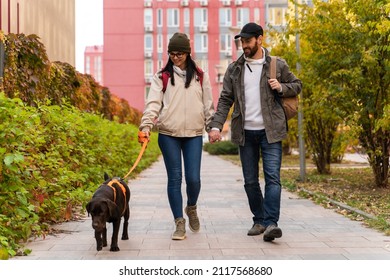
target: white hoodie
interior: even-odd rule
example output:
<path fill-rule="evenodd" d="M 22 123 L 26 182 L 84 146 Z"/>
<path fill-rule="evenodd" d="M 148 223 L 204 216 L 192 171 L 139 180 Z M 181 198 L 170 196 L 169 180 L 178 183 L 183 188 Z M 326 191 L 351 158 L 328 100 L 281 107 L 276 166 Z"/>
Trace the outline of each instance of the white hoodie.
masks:
<path fill-rule="evenodd" d="M 263 119 L 261 103 L 260 80 L 262 73 L 263 65 L 265 62 L 265 56 L 262 58 L 257 60 L 248 58 L 245 57 L 245 74 L 244 78 L 245 94 L 245 120 L 244 129 L 249 130 L 260 130 L 265 128 Z M 263 54 L 265 53 L 263 49 Z"/>

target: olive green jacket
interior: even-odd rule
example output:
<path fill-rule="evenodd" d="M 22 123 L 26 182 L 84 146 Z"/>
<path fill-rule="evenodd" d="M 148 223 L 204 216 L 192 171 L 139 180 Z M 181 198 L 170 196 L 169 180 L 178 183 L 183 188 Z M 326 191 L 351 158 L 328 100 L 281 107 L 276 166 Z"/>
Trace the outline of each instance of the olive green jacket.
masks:
<path fill-rule="evenodd" d="M 231 141 L 236 144 L 240 145 L 244 145 L 245 141 L 244 133 L 245 111 L 244 73 L 249 70 L 244 67 L 245 63 L 245 59 L 243 54 L 238 60 L 230 64 L 224 76 L 223 83 L 223 88 L 218 102 L 217 109 L 210 124 L 210 128 L 218 128 L 221 130 L 226 120 L 231 107 L 234 105 L 234 109 L 231 118 Z M 268 50 L 265 49 L 266 61 L 263 66 L 262 75 L 260 81 L 261 101 L 262 111 L 267 139 L 269 143 L 274 143 L 283 140 L 287 135 L 287 123 L 283 109 L 281 105 L 275 97 L 275 93 L 268 84 L 268 80 L 270 77 L 269 70 L 271 59 Z M 302 83 L 290 70 L 288 65 L 285 60 L 278 57 L 276 65 L 276 77 L 282 86 L 282 92 L 277 94 L 281 97 L 289 97 L 298 95 L 302 88 Z"/>

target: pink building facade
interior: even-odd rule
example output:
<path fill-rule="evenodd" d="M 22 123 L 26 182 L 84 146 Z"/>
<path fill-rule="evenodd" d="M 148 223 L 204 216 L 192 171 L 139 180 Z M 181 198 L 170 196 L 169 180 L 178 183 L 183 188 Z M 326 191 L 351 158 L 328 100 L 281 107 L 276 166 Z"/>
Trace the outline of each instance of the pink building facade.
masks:
<path fill-rule="evenodd" d="M 151 79 L 154 73 L 163 67 L 168 59 L 167 50 L 169 39 L 175 32 L 184 32 L 189 36 L 191 43 L 192 55 L 200 67 L 209 73 L 212 85 L 215 104 L 218 100 L 223 75 L 228 65 L 243 52 L 235 46 L 234 37 L 245 23 L 252 21 L 258 23 L 266 29 L 266 23 L 282 21 L 287 10 L 287 0 L 180 0 L 104 0 L 104 37 L 103 74 L 104 86 L 108 87 L 112 93 L 127 100 L 132 107 L 142 111 L 150 86 Z"/>

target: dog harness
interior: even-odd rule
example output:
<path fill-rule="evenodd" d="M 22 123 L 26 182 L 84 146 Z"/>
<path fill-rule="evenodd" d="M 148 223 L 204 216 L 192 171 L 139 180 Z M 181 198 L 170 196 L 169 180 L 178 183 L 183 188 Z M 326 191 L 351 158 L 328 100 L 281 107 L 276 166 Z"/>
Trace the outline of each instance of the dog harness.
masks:
<path fill-rule="evenodd" d="M 125 202 L 125 204 L 126 206 L 126 189 L 120 181 L 116 179 L 112 179 L 107 185 L 113 190 L 114 196 L 114 203 L 116 203 L 116 189 L 113 185 L 113 184 L 117 184 L 121 189 L 123 193 Z M 126 207 L 124 207 L 123 209 L 122 216 L 125 211 L 126 209 Z"/>

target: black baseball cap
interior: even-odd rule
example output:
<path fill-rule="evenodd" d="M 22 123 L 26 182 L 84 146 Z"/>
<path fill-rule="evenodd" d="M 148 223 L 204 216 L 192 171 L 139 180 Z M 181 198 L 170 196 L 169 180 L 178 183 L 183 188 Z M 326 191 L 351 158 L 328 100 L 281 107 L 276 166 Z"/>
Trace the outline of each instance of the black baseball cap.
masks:
<path fill-rule="evenodd" d="M 256 37 L 263 35 L 263 28 L 259 25 L 255 23 L 251 22 L 252 23 L 248 23 L 242 27 L 240 34 L 237 35 L 233 38 L 237 39 L 241 37 L 245 38 Z"/>

